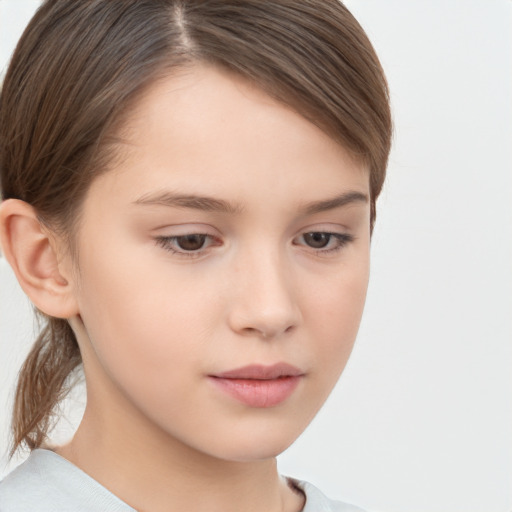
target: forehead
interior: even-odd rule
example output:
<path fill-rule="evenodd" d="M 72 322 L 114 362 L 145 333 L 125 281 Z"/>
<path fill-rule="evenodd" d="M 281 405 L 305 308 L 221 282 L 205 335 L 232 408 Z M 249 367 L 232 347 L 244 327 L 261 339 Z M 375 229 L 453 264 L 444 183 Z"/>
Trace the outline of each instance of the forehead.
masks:
<path fill-rule="evenodd" d="M 127 117 L 121 132 L 122 163 L 113 169 L 118 188 L 135 180 L 139 194 L 164 187 L 183 189 L 187 192 L 207 192 L 214 195 L 239 195 L 242 202 L 244 194 L 254 195 L 263 191 L 262 200 L 269 201 L 272 195 L 285 193 L 290 196 L 306 193 L 333 196 L 348 189 L 356 189 L 365 194 L 368 189 L 368 172 L 364 166 L 353 159 L 348 151 L 313 124 L 297 113 L 273 99 L 260 89 L 239 76 L 206 65 L 192 65 L 167 78 L 155 82 L 138 101 Z"/>

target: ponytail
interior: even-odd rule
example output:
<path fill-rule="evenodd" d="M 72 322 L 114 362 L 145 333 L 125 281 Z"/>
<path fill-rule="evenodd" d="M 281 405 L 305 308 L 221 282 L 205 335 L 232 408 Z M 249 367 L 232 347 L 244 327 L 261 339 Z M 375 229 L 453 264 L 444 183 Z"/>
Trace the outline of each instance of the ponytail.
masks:
<path fill-rule="evenodd" d="M 66 320 L 45 317 L 46 323 L 33 346 L 19 373 L 13 409 L 12 429 L 13 439 L 10 454 L 11 458 L 21 446 L 25 445 L 31 450 L 40 447 L 46 439 L 48 433 L 54 425 L 55 409 L 60 402 L 64 399 L 71 389 L 69 378 L 73 372 L 81 363 L 81 356 L 75 336 L 69 324 Z"/>

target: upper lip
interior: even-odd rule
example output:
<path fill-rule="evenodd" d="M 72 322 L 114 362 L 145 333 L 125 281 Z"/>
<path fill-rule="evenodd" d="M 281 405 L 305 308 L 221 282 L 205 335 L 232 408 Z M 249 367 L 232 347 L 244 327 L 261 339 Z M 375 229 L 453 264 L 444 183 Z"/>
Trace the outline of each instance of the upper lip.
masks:
<path fill-rule="evenodd" d="M 217 374 L 212 375 L 212 377 L 230 379 L 250 379 L 267 380 L 276 379 L 280 377 L 299 376 L 305 374 L 301 370 L 287 363 L 279 363 L 267 366 L 265 365 L 250 365 Z"/>

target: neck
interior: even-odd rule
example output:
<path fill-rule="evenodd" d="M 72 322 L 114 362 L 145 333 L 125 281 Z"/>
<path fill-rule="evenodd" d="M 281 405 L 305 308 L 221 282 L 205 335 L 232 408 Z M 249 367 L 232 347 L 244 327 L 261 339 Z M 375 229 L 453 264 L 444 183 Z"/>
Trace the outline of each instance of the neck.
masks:
<path fill-rule="evenodd" d="M 197 451 L 173 438 L 168 434 L 149 427 L 137 417 L 121 418 L 113 411 L 100 415 L 88 404 L 80 426 L 71 442 L 55 451 L 88 474 L 116 496 L 139 512 L 167 512 L 171 510 L 188 510 L 192 512 L 297 512 L 303 508 L 304 497 L 291 489 L 287 482 L 279 476 L 275 458 L 247 462 L 227 461 Z"/>

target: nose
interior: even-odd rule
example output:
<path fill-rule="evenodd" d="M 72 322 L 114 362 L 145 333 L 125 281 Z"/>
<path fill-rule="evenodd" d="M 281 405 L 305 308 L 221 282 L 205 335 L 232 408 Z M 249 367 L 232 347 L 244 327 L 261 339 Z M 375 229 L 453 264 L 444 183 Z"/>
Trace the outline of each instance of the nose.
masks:
<path fill-rule="evenodd" d="M 259 337 L 263 339 L 272 339 L 277 338 L 296 329 L 301 320 L 301 316 L 296 283 L 284 258 L 275 252 L 265 252 L 261 250 L 238 262 L 234 275 L 234 280 L 231 284 L 234 291 L 231 295 L 232 300 L 229 315 L 229 323 L 232 330 L 241 335 Z"/>

